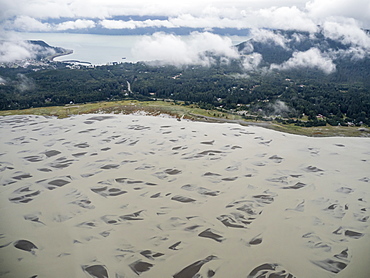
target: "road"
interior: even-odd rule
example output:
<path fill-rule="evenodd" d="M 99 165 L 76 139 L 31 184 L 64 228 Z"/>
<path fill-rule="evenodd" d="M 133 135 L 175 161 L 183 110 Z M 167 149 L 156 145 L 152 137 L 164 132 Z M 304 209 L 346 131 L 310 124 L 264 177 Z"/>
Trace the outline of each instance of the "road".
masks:
<path fill-rule="evenodd" d="M 129 93 L 133 94 L 132 93 L 131 88 L 131 85 L 129 81 L 127 81 L 127 84 Z"/>

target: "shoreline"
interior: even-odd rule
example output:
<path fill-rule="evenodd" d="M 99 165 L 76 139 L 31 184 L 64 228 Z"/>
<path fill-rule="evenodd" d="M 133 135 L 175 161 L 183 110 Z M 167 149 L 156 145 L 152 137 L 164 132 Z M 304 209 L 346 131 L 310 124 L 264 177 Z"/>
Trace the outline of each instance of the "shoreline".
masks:
<path fill-rule="evenodd" d="M 66 60 L 62 61 L 58 61 L 61 62 L 71 64 L 80 64 L 93 65 L 91 64 L 93 63 L 84 61 L 76 60 Z"/>
<path fill-rule="evenodd" d="M 167 114 L 180 120 L 184 118 L 193 121 L 214 123 L 232 123 L 244 126 L 257 126 L 285 133 L 305 136 L 310 137 L 361 137 L 370 138 L 370 130 L 367 128 L 335 126 L 311 127 L 299 127 L 292 124 L 286 125 L 274 122 L 248 121 L 241 118 L 235 115 L 217 111 L 210 111 L 191 106 L 185 106 L 163 101 L 151 101 L 123 100 L 121 101 L 101 102 L 60 106 L 39 107 L 20 110 L 6 110 L 0 111 L 0 116 L 19 115 L 31 115 L 54 116 L 61 118 L 69 117 L 73 115 L 88 114 L 134 114 L 139 112 L 151 116 L 157 116 L 161 114 Z M 216 112 L 219 117 L 207 116 L 212 115 Z"/>
<path fill-rule="evenodd" d="M 55 58 L 68 55 L 73 54 L 73 50 L 65 49 L 66 50 L 62 53 L 58 53 L 53 55 L 46 58 L 47 59 L 53 62 L 58 62 L 53 60 L 55 59 Z"/>
<path fill-rule="evenodd" d="M 272 122 L 257 122 L 248 121 L 240 119 L 230 119 L 213 117 L 196 114 L 189 113 L 189 115 L 199 118 L 200 118 L 198 121 L 212 122 L 217 123 L 233 123 L 238 124 L 244 126 L 250 126 L 250 125 L 254 126 L 258 126 L 266 128 L 270 128 L 274 125 L 273 124 Z"/>

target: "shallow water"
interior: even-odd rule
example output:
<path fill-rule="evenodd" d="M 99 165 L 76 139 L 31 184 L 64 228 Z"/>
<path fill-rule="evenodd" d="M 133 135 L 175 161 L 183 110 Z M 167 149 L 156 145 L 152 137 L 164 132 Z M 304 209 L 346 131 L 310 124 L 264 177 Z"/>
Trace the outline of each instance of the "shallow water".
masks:
<path fill-rule="evenodd" d="M 370 201 L 370 140 L 366 138 L 314 138 L 285 134 L 257 127 L 243 127 L 232 124 L 197 123 L 167 118 L 128 115 L 81 115 L 65 119 L 48 118 L 39 116 L 9 116 L 0 118 L 0 169 L 1 173 L 0 216 L 0 277 L 82 277 L 194 277 L 259 277 L 263 273 L 283 277 L 369 277 L 370 237 L 369 219 Z"/>
<path fill-rule="evenodd" d="M 52 46 L 65 48 L 73 50 L 73 54 L 57 57 L 53 60 L 60 61 L 76 60 L 84 62 L 88 62 L 95 65 L 104 65 L 108 63 L 119 62 L 136 62 L 145 60 L 145 57 L 140 56 L 140 53 L 134 54 L 138 51 L 133 51 L 144 37 L 143 35 L 109 35 L 87 34 L 57 33 L 40 33 L 34 32 L 30 33 L 24 32 L 20 32 L 16 35 L 25 40 L 42 40 Z M 241 36 L 228 36 L 232 41 L 234 45 L 236 45 L 249 39 L 249 37 Z M 190 36 L 179 36 L 182 40 L 187 41 Z"/>

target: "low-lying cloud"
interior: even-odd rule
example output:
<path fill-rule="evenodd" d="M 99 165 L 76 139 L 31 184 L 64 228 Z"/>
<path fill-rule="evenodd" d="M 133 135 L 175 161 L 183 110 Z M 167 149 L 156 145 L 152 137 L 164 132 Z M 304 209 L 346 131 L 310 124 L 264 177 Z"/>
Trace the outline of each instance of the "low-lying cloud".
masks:
<path fill-rule="evenodd" d="M 143 61 L 156 61 L 161 64 L 186 65 L 192 64 L 209 66 L 215 62 L 214 58 L 210 54 L 219 55 L 229 59 L 239 59 L 241 62 L 241 66 L 245 72 L 262 70 L 266 71 L 273 70 L 288 70 L 302 68 L 310 68 L 320 70 L 326 74 L 332 73 L 336 71 L 336 59 L 344 57 L 354 59 L 361 59 L 369 55 L 370 37 L 356 25 L 337 25 L 328 23 L 320 29 L 325 38 L 344 44 L 347 47 L 339 50 L 328 48 L 321 48 L 320 41 L 308 34 L 298 33 L 288 36 L 286 34 L 263 29 L 251 29 L 251 41 L 245 43 L 245 47 L 242 53 L 237 52 L 230 39 L 207 32 L 202 33 L 198 32 L 194 32 L 188 37 L 177 36 L 172 34 L 157 33 L 152 36 L 145 36 L 136 46 L 133 50 L 133 56 Z M 263 54 L 255 52 L 253 45 L 254 42 L 282 47 L 285 51 L 292 52 L 291 58 L 279 64 L 272 64 L 268 66 L 264 60 Z M 318 44 L 305 51 L 299 51 L 290 48 L 292 44 L 302 42 L 311 39 Z"/>
<path fill-rule="evenodd" d="M 2 41 L 4 42 L 0 42 L 0 63 L 4 63 L 15 62 L 13 61 L 28 59 L 35 58 L 35 53 L 32 49 L 31 45 L 23 41 Z"/>
<path fill-rule="evenodd" d="M 190 36 L 186 37 L 177 36 L 172 34 L 156 33 L 152 36 L 144 36 L 142 40 L 137 43 L 132 52 L 135 58 L 145 61 L 156 61 L 161 64 L 170 64 L 178 66 L 185 65 L 200 65 L 207 66 L 211 65 L 214 61 L 210 54 L 218 55 L 227 58 L 238 58 L 239 54 L 233 45 L 232 40 L 229 38 L 206 32 L 202 33 L 197 32 L 193 32 Z"/>
<path fill-rule="evenodd" d="M 23 74 L 17 74 L 17 81 L 16 88 L 21 92 L 29 91 L 34 89 L 35 87 L 35 83 L 33 79 L 29 78 Z"/>
<path fill-rule="evenodd" d="M 133 50 L 133 56 L 144 61 L 156 61 L 157 64 L 167 65 L 168 64 L 179 66 L 186 65 L 195 65 L 210 66 L 216 61 L 211 54 L 222 56 L 227 59 L 240 59 L 242 68 L 246 72 L 261 70 L 261 65 L 263 61 L 263 55 L 253 51 L 252 44 L 249 55 L 243 55 L 237 51 L 229 38 L 206 32 L 204 33 L 194 32 L 188 37 L 177 36 L 172 34 L 156 33 L 152 36 L 144 36 L 142 40 L 138 43 Z M 322 71 L 327 74 L 335 72 L 336 66 L 331 57 L 326 53 L 321 52 L 318 48 L 314 47 L 306 51 L 297 51 L 293 53 L 291 58 L 280 64 L 271 64 L 269 70 L 287 70 L 298 68 L 314 68 Z M 287 39 L 281 35 L 265 30 L 254 31 L 258 42 L 275 43 L 282 47 L 287 48 L 285 43 Z M 266 67 L 262 70 L 268 70 Z"/>
<path fill-rule="evenodd" d="M 242 58 L 242 66 L 245 71 L 256 71 L 259 67 L 263 59 L 262 55 L 259 53 L 253 53 L 251 54 L 246 56 Z"/>
<path fill-rule="evenodd" d="M 288 107 L 288 105 L 284 102 L 280 100 L 277 100 L 269 104 L 265 112 L 268 116 L 280 116 L 285 117 L 294 110 Z"/>
<path fill-rule="evenodd" d="M 251 35 L 250 35 L 253 40 L 257 42 L 272 44 L 279 46 L 286 49 L 287 38 L 281 34 L 279 33 L 274 32 L 270 30 L 262 29 L 252 29 L 251 31 Z"/>
<path fill-rule="evenodd" d="M 364 48 L 370 50 L 370 37 L 366 34 L 364 30 L 363 31 L 354 20 L 345 20 L 344 22 L 330 21 L 326 21 L 323 25 L 323 33 L 326 37 L 342 43 L 346 45 L 352 45 Z"/>
<path fill-rule="evenodd" d="M 50 48 L 46 49 L 38 45 L 32 44 L 26 41 L 14 39 L 7 41 L 0 41 L 0 63 L 9 63 L 17 61 L 31 59 L 35 59 L 37 55 L 46 56 L 55 54 L 54 50 Z"/>
<path fill-rule="evenodd" d="M 324 73 L 329 74 L 336 70 L 336 66 L 333 62 L 331 58 L 322 53 L 318 48 L 312 48 L 308 50 L 303 52 L 294 52 L 291 58 L 285 62 L 279 65 L 273 63 L 270 68 L 280 70 L 288 70 L 296 68 L 315 68 L 323 71 Z"/>

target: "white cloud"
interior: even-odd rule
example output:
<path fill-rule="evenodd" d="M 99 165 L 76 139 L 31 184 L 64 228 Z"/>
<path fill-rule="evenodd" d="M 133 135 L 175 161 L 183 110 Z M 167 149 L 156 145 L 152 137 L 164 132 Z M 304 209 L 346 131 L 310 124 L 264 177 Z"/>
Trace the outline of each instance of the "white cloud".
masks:
<path fill-rule="evenodd" d="M 239 12 L 239 13 L 232 17 L 225 17 L 216 13 L 197 16 L 188 13 L 170 17 L 168 19 L 158 20 L 147 20 L 141 21 L 130 20 L 126 21 L 122 20 L 113 20 L 105 19 L 100 21 L 100 25 L 108 29 L 131 29 L 147 27 L 155 27 L 178 28 L 182 27 L 211 29 L 214 28 L 229 28 L 240 29 L 268 27 L 283 29 L 292 29 L 312 32 L 317 30 L 317 26 L 313 22 L 298 15 L 295 19 L 281 9 L 278 14 L 274 14 L 271 10 L 260 11 L 257 13 L 248 14 Z M 291 22 L 288 25 L 287 22 Z"/>
<path fill-rule="evenodd" d="M 303 11 L 294 6 L 291 7 L 275 7 L 262 9 L 254 11 L 250 13 L 246 13 L 246 18 L 254 22 L 255 27 L 260 28 L 269 28 L 287 30 L 295 30 L 313 32 L 317 32 L 317 24 Z"/>
<path fill-rule="evenodd" d="M 152 36 L 144 36 L 142 40 L 137 44 L 133 50 L 133 55 L 139 59 L 146 61 L 159 61 L 163 64 L 172 64 L 178 66 L 192 64 L 209 65 L 214 62 L 210 57 L 206 55 L 206 52 L 210 52 L 215 54 L 224 56 L 228 58 L 236 58 L 240 56 L 233 46 L 231 39 L 206 32 L 207 33 L 201 33 L 195 32 L 186 38 L 170 34 L 156 33 Z"/>
<path fill-rule="evenodd" d="M 100 21 L 100 25 L 108 29 L 130 29 L 150 27 L 155 27 L 178 28 L 182 27 L 195 28 L 203 28 L 207 29 L 218 28 L 230 28 L 241 29 L 250 28 L 252 25 L 245 20 L 240 18 L 236 19 L 226 18 L 215 16 L 195 16 L 191 14 L 181 14 L 181 15 L 162 20 L 146 20 L 142 21 L 134 20 L 130 20 L 126 21 L 122 20 L 110 20 L 106 19 Z"/>
<path fill-rule="evenodd" d="M 308 11 L 309 16 L 313 18 L 321 19 L 321 21 L 325 21 L 326 18 L 331 17 L 340 17 L 351 18 L 355 19 L 359 22 L 362 22 L 363 27 L 370 27 L 370 2 L 367 0 L 313 0 L 307 2 L 306 7 Z"/>
<path fill-rule="evenodd" d="M 350 47 L 348 50 L 344 51 L 339 51 L 334 53 L 335 57 L 342 56 L 347 57 L 349 57 L 353 60 L 360 60 L 370 56 L 370 55 L 369 51 L 359 47 Z"/>
<path fill-rule="evenodd" d="M 317 31 L 317 25 L 321 25 L 326 22 L 329 17 L 336 18 L 352 18 L 362 27 L 370 27 L 370 2 L 366 0 L 243 0 L 222 1 L 218 0 L 199 0 L 177 1 L 159 0 L 155 1 L 147 0 L 124 1 L 118 0 L 50 0 L 46 1 L 36 0 L 0 0 L 0 21 L 7 23 L 8 29 L 16 28 L 26 31 L 46 31 L 92 28 L 98 21 L 104 28 L 113 29 L 132 29 L 146 27 L 167 27 L 171 28 L 182 27 L 205 28 L 209 29 L 216 28 L 254 28 L 291 29 L 312 32 Z M 113 16 L 165 16 L 169 19 L 157 20 L 131 21 L 113 20 Z M 61 18 L 69 18 L 66 22 L 53 26 L 43 23 L 48 19 L 58 19 Z M 94 18 L 94 23 L 89 21 Z"/>
<path fill-rule="evenodd" d="M 370 49 L 370 38 L 357 24 L 354 20 L 346 20 L 345 22 L 341 23 L 333 21 L 328 21 L 323 24 L 323 32 L 325 36 L 331 39 L 342 42 L 343 44 L 350 45 L 354 45 L 359 46 L 365 49 Z"/>
<path fill-rule="evenodd" d="M 287 40 L 284 36 L 279 33 L 264 29 L 255 29 L 251 30 L 251 37 L 252 37 L 254 41 L 264 43 L 272 43 L 283 48 L 287 48 L 286 44 Z"/>
<path fill-rule="evenodd" d="M 102 18 L 111 16 L 108 1 L 80 0 L 49 0 L 45 1 L 41 0 L 15 0 L 11 1 L 7 0 L 0 0 L 0 7 L 5 7 L 6 12 L 0 12 L 1 19 L 16 17 L 22 15 L 32 17 L 37 19 L 60 18 L 84 18 L 88 17 L 93 18 Z M 112 12 L 117 9 L 115 7 L 111 7 Z"/>
<path fill-rule="evenodd" d="M 171 17 L 169 20 L 171 23 L 179 27 L 204 28 L 234 28 L 238 29 L 247 28 L 251 27 L 251 24 L 247 22 L 244 18 L 240 16 L 240 14 L 238 18 L 231 18 L 221 17 L 213 15 L 212 16 L 208 15 L 204 16 L 196 16 L 189 14 L 183 14 L 176 17 Z"/>
<path fill-rule="evenodd" d="M 32 49 L 31 45 L 23 41 L 4 41 L 0 43 L 0 63 L 15 62 L 13 61 L 27 59 L 36 57 Z"/>
<path fill-rule="evenodd" d="M 370 28 L 370 2 L 366 0 L 234 0 L 227 1 L 219 0 L 197 0 L 177 1 L 159 0 L 155 1 L 147 0 L 124 1 L 119 0 L 15 0 L 0 0 L 0 36 L 6 37 L 7 33 L 2 30 L 35 31 L 49 32 L 100 27 L 108 29 L 131 29 L 152 27 L 159 28 L 179 28 L 183 27 L 204 29 L 212 32 L 212 28 L 252 29 L 252 35 L 256 41 L 272 43 L 287 49 L 287 40 L 284 36 L 265 29 L 278 29 L 307 31 L 311 33 L 322 29 L 326 37 L 343 43 L 349 46 L 349 51 L 332 54 L 343 55 L 351 55 L 358 58 L 363 57 L 370 51 L 370 37 L 361 28 Z M 190 40 L 186 42 L 175 36 L 166 37 L 162 34 L 144 38 L 140 47 L 145 48 L 145 44 L 152 45 L 154 49 L 160 40 L 167 40 L 179 49 L 184 51 L 184 61 L 188 59 L 192 61 L 197 60 L 205 50 Z M 164 16 L 160 19 L 146 19 L 140 20 L 135 17 L 130 20 L 116 20 L 115 16 Z M 147 48 L 142 59 L 161 56 Z M 162 45 L 169 54 L 162 58 L 169 60 L 168 56 L 174 55 L 174 60 L 180 60 L 172 50 Z M 17 45 L 16 49 L 20 50 L 20 56 L 26 55 L 28 49 Z M 206 35 L 196 37 L 209 47 L 204 37 L 211 38 L 209 32 Z M 232 48 L 225 47 L 225 38 L 220 42 L 224 50 Z M 52 23 L 51 19 L 60 19 L 61 23 Z M 291 59 L 314 53 L 307 52 Z M 247 69 L 252 61 L 245 60 Z M 322 53 L 322 59 L 329 58 Z M 203 63 L 211 63 L 204 58 Z M 301 40 L 298 34 L 294 39 Z M 194 57 L 192 53 L 197 53 Z M 253 52 L 252 48 L 249 53 Z"/>
<path fill-rule="evenodd" d="M 119 20 L 102 20 L 98 23 L 103 27 L 109 29 L 132 29 L 150 27 L 161 27 L 172 28 L 177 27 L 167 20 L 155 20 L 147 19 L 149 20 L 141 21 L 137 21 L 131 20 L 127 21 Z"/>
<path fill-rule="evenodd" d="M 19 16 L 13 21 L 7 21 L 6 26 L 4 26 L 8 29 L 13 29 L 23 31 L 51 31 L 51 25 L 46 23 L 42 23 L 42 22 L 34 18 L 27 16 Z"/>
<path fill-rule="evenodd" d="M 348 57 L 354 60 L 362 59 L 370 55 L 370 37 L 365 31 L 360 28 L 355 20 L 351 19 L 345 19 L 341 19 L 336 21 L 332 19 L 325 22 L 322 26 L 322 31 L 325 37 L 332 39 L 332 40 L 340 42 L 348 47 L 348 49 L 342 49 L 337 51 L 331 50 L 329 54 L 334 58 L 343 57 Z"/>
<path fill-rule="evenodd" d="M 271 103 L 269 103 L 268 107 L 270 111 L 268 114 L 274 116 L 286 116 L 291 110 L 287 105 L 286 103 L 280 100 L 276 100 L 275 102 Z"/>
<path fill-rule="evenodd" d="M 16 86 L 19 91 L 23 92 L 27 91 L 32 90 L 35 88 L 35 83 L 33 79 L 29 78 L 23 74 L 17 74 L 17 77 L 18 81 Z"/>
<path fill-rule="evenodd" d="M 16 37 L 13 37 L 9 40 L 5 41 L 0 41 L 0 63 L 6 63 L 18 61 L 28 59 L 35 59 L 38 54 L 43 56 L 47 56 L 55 54 L 55 51 L 52 49 L 45 49 L 38 45 L 29 43 Z"/>
<path fill-rule="evenodd" d="M 326 55 L 322 53 L 318 48 L 312 48 L 304 52 L 294 52 L 291 58 L 285 62 L 279 65 L 273 63 L 270 68 L 272 69 L 285 70 L 297 68 L 306 68 L 304 67 L 312 68 L 316 68 L 323 71 L 324 73 L 329 74 L 335 71 L 336 67 L 332 60 Z"/>
<path fill-rule="evenodd" d="M 41 22 L 41 21 L 28 16 L 19 16 L 12 21 L 8 20 L 4 25 L 5 29 L 10 30 L 14 30 L 26 32 L 44 32 L 61 31 L 75 29 L 81 29 L 92 28 L 96 26 L 95 22 L 93 20 L 79 19 L 72 21 L 65 21 L 61 23 L 57 24 L 52 24 Z"/>
<path fill-rule="evenodd" d="M 246 71 L 253 71 L 257 69 L 261 63 L 263 59 L 262 55 L 258 53 L 252 53 L 252 54 L 245 56 L 242 60 L 243 69 Z"/>
<path fill-rule="evenodd" d="M 62 31 L 60 30 L 77 29 L 81 29 L 92 28 L 96 25 L 94 21 L 90 20 L 83 20 L 79 19 L 75 21 L 66 21 L 62 23 L 61 23 L 54 27 L 57 30 Z"/>
<path fill-rule="evenodd" d="M 132 20 L 128 21 L 118 20 L 103 20 L 98 23 L 101 25 L 101 26 L 107 29 L 136 29 L 137 27 L 137 22 L 136 22 Z"/>

